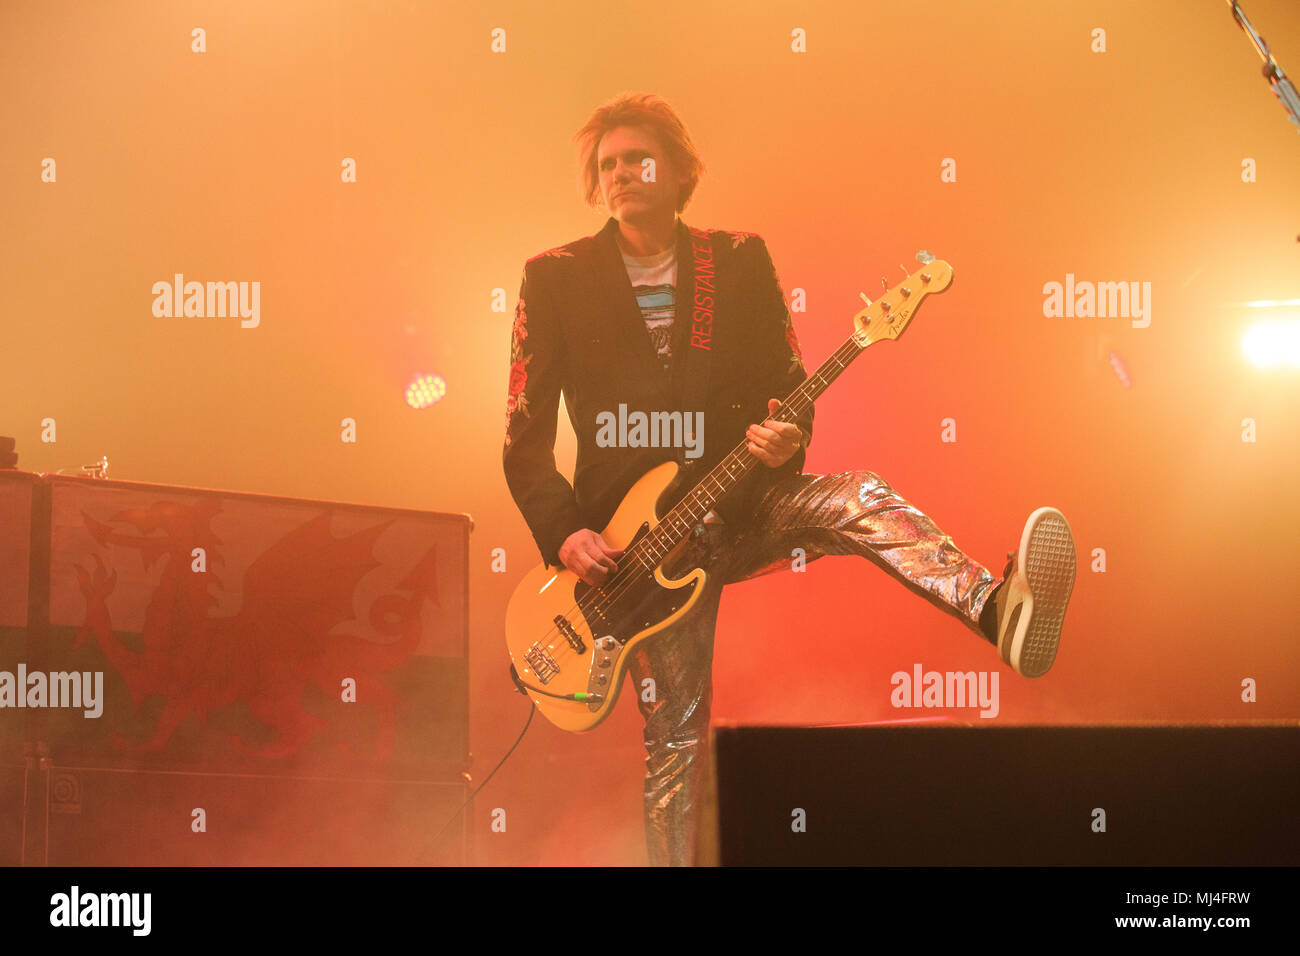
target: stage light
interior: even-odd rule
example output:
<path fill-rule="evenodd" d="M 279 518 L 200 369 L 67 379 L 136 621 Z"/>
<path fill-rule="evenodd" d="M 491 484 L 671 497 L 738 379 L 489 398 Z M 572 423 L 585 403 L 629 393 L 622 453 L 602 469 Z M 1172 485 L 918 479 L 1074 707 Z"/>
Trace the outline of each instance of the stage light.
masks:
<path fill-rule="evenodd" d="M 418 375 L 406 389 L 406 402 L 413 408 L 420 409 L 430 407 L 441 399 L 446 394 L 446 383 L 439 375 Z"/>
<path fill-rule="evenodd" d="M 1242 345 L 1243 352 L 1251 363 L 1262 368 L 1284 366 L 1300 369 L 1300 318 L 1261 320 L 1250 325 L 1243 336 Z"/>

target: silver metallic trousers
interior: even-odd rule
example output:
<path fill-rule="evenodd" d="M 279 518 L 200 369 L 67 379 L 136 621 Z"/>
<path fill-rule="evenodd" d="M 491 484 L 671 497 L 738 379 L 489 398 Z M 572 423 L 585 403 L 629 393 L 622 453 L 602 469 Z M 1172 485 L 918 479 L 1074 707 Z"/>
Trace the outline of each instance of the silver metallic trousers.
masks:
<path fill-rule="evenodd" d="M 960 551 L 929 517 L 898 495 L 886 481 L 870 471 L 853 471 L 830 475 L 797 474 L 774 483 L 760 499 L 743 531 L 721 523 L 700 523 L 685 551 L 666 571 L 674 576 L 691 567 L 703 567 L 710 578 L 692 614 L 639 647 L 628 669 L 643 717 L 647 764 L 644 797 L 646 839 L 651 866 L 693 864 L 696 832 L 710 744 L 709 728 L 712 693 L 712 660 L 716 619 L 722 586 L 792 567 L 796 547 L 804 550 L 806 562 L 827 555 L 859 555 L 873 562 L 914 592 L 980 634 L 979 620 L 986 601 L 1001 579 Z M 641 692 L 645 678 L 653 678 L 653 700 Z"/>

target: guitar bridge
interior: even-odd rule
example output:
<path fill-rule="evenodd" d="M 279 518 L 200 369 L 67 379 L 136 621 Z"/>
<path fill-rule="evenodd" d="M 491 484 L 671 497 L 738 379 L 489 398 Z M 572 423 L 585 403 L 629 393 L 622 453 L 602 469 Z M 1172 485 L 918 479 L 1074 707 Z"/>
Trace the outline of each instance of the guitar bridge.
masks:
<path fill-rule="evenodd" d="M 581 637 L 569 621 L 562 615 L 555 615 L 554 622 L 557 628 L 564 636 L 572 649 L 581 654 L 586 652 L 587 648 Z"/>
<path fill-rule="evenodd" d="M 559 671 L 559 666 L 553 657 L 540 642 L 533 644 L 523 656 L 543 685 L 547 684 Z"/>

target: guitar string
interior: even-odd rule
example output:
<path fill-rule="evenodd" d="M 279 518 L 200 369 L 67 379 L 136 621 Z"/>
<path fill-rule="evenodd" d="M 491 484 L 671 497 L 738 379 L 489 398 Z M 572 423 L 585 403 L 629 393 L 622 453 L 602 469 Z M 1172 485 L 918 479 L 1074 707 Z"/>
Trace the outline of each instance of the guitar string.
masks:
<path fill-rule="evenodd" d="M 781 421 L 780 416 L 806 401 L 812 403 L 847 366 L 868 347 L 878 340 L 868 337 L 864 343 L 858 343 L 859 335 L 865 330 L 866 322 L 863 322 L 817 371 L 812 377 L 806 379 L 800 385 L 782 405 L 778 415 L 770 417 Z M 595 589 L 602 597 L 594 599 L 594 603 L 584 605 L 584 601 L 593 602 L 589 595 L 580 600 L 563 613 L 566 620 L 574 610 L 584 610 L 588 607 L 612 608 L 614 604 L 627 590 L 640 581 L 643 574 L 647 571 L 651 574 L 662 565 L 663 560 L 678 546 L 674 544 L 664 555 L 647 568 L 643 566 L 641 571 L 630 573 L 630 569 L 625 566 L 623 571 L 618 572 L 610 583 L 616 583 L 621 576 L 625 579 L 609 594 L 605 594 L 603 589 Z M 635 549 L 624 553 L 623 558 L 634 557 L 639 561 L 644 555 L 644 548 L 653 538 L 657 538 L 666 521 L 680 508 L 685 501 L 694 497 L 696 489 L 693 490 L 676 504 L 655 526 Z M 567 637 L 561 633 L 559 647 L 552 645 L 546 649 L 555 652 L 550 655 L 555 664 L 557 674 L 561 669 L 561 660 L 573 656 L 585 657 L 587 651 L 579 652 L 569 644 Z M 744 461 L 742 449 L 747 449 L 747 441 L 740 444 L 719 463 L 696 487 L 697 489 L 711 479 L 721 484 L 714 475 L 729 459 L 735 456 L 742 460 L 747 471 L 751 461 L 758 460 L 752 456 L 748 462 Z M 535 647 L 543 643 L 551 633 L 558 632 L 559 627 L 553 627 L 543 634 L 542 638 L 529 647 Z M 828 370 L 833 361 L 839 368 L 827 377 L 822 374 Z M 813 382 L 819 383 L 819 387 L 810 394 L 803 394 Z M 931 278 L 922 271 L 921 276 L 923 282 L 929 282 Z M 877 305 L 895 290 L 891 289 L 887 294 L 877 301 Z M 594 638 L 594 631 L 588 623 L 589 636 Z M 795 418 L 802 413 L 802 409 L 793 412 Z M 917 301 L 930 293 L 927 289 Z M 845 361 L 838 360 L 842 352 Z M 892 322 L 894 317 L 890 315 L 887 320 Z M 932 265 L 927 261 L 926 266 Z M 906 321 L 899 331 L 906 325 Z"/>
<path fill-rule="evenodd" d="M 808 378 L 783 402 L 778 414 L 769 418 L 780 421 L 785 414 L 795 419 L 806 411 L 805 404 L 810 405 L 847 366 L 861 349 L 851 336 L 812 377 Z M 638 545 L 641 550 L 651 544 L 662 546 L 663 529 L 676 526 L 678 520 L 671 517 L 696 495 L 694 488 L 664 516 Z M 711 481 L 721 485 L 721 481 L 714 476 L 722 470 L 733 478 L 728 461 L 732 459 L 744 469 L 747 465 L 747 441 L 740 443 L 707 475 L 697 484 L 697 488 Z M 602 588 L 592 589 L 605 598 L 584 598 L 574 606 L 580 609 L 600 611 L 612 605 L 626 588 L 615 588 L 612 592 Z M 642 565 L 641 570 L 634 572 L 629 584 L 638 580 L 646 573 L 652 573 L 681 542 L 677 541 L 665 550 L 662 556 L 649 558 L 651 563 Z M 833 362 L 839 367 L 829 378 L 822 372 Z M 700 519 L 693 516 L 693 508 L 686 508 L 691 520 L 685 524 L 696 524 Z M 640 559 L 644 553 L 634 550 L 623 555 Z M 849 361 L 840 362 L 841 353 Z M 759 461 L 751 457 L 748 461 Z M 622 571 L 615 577 L 622 577 Z M 815 384 L 816 389 L 808 389 Z"/>
<path fill-rule="evenodd" d="M 591 610 L 605 616 L 625 594 L 648 574 L 652 574 L 681 542 L 674 543 L 661 557 L 653 558 L 646 552 L 662 545 L 663 529 L 678 522 L 671 517 L 696 495 L 694 488 L 667 513 L 635 548 L 624 553 L 622 560 L 633 559 L 638 568 L 625 564 L 610 583 L 613 589 L 597 588 L 579 600 L 562 615 L 567 619 L 574 610 L 581 610 L 586 618 Z M 787 399 L 772 419 L 779 420 L 786 414 L 796 418 L 806 410 L 804 403 L 811 404 L 866 346 L 858 346 L 855 334 L 847 339 L 816 372 L 802 383 Z M 562 662 L 570 657 L 585 657 L 590 650 L 579 651 L 571 645 L 558 626 L 552 626 L 537 643 L 542 644 L 553 633 L 560 634 L 557 643 L 547 648 L 559 671 L 563 669 Z M 715 475 L 722 469 L 732 476 L 728 461 L 734 458 L 743 468 L 747 464 L 744 457 L 748 441 L 739 444 L 697 485 L 697 489 L 711 480 L 722 484 Z M 829 376 L 825 370 L 833 363 L 839 368 Z M 818 386 L 808 394 L 810 385 Z M 694 509 L 686 508 L 688 515 Z"/>
<path fill-rule="evenodd" d="M 681 542 L 671 548 L 657 561 L 654 556 L 655 549 L 662 546 L 662 528 L 666 525 L 676 525 L 682 518 L 670 518 L 693 497 L 693 492 L 670 510 L 658 524 L 633 548 L 626 551 L 618 559 L 619 569 L 611 580 L 602 588 L 591 587 L 590 591 L 567 610 L 563 616 L 568 620 L 576 609 L 582 612 L 583 620 L 594 642 L 596 634 L 590 623 L 595 614 L 607 619 L 630 590 L 650 576 L 660 567 L 663 561 Z M 547 648 L 558 669 L 562 670 L 569 657 L 586 657 L 591 649 L 580 651 L 572 646 L 557 625 L 544 633 L 540 644 L 554 633 L 560 635 L 554 645 Z M 736 451 L 746 449 L 748 444 L 739 444 L 720 465 L 736 455 Z M 712 473 L 700 482 L 707 483 Z"/>
<path fill-rule="evenodd" d="M 653 573 L 680 543 L 674 544 L 658 559 L 646 553 L 662 545 L 663 529 L 677 522 L 670 517 L 695 496 L 693 491 L 674 506 L 636 548 L 624 554 L 622 558 L 635 560 L 638 568 L 626 564 L 611 583 L 612 589 L 595 589 L 565 612 L 566 619 L 575 608 L 584 612 L 595 610 L 599 613 L 613 608 L 629 589 L 642 581 L 645 575 Z M 782 414 L 788 413 L 797 417 L 805 412 L 804 403 L 812 403 L 864 347 L 859 347 L 851 336 L 814 375 L 805 380 L 787 400 L 774 418 L 780 420 Z M 585 657 L 588 651 L 579 651 L 571 646 L 564 634 L 560 633 L 560 643 L 549 649 L 558 669 L 562 669 L 561 661 L 574 656 Z M 741 442 L 698 485 L 705 485 L 709 480 L 718 481 L 714 476 L 733 457 L 743 466 L 748 442 Z M 823 372 L 833 362 L 839 367 L 829 377 Z M 543 640 L 560 629 L 554 626 L 543 635 Z M 810 385 L 818 386 L 812 394 L 806 394 Z"/>

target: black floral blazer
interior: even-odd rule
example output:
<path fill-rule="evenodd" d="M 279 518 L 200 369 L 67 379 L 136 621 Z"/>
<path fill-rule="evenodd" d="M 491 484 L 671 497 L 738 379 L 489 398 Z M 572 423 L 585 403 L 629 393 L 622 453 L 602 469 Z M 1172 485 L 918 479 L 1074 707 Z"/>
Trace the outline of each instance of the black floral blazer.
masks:
<path fill-rule="evenodd" d="M 807 375 L 780 283 L 764 241 L 754 233 L 709 230 L 714 266 L 714 297 L 707 387 L 694 410 L 683 404 L 689 364 L 682 359 L 690 345 L 693 264 L 691 229 L 678 217 L 677 313 L 673 324 L 672 369 L 665 371 L 650 339 L 615 238 L 618 223 L 612 216 L 599 232 L 534 256 L 525 263 L 512 332 L 503 462 L 508 487 L 548 565 L 559 566 L 558 550 L 568 536 L 582 527 L 602 531 L 628 490 L 648 469 L 668 459 L 686 465 L 673 501 L 685 493 L 744 438 L 746 426 L 766 419 L 768 398 L 784 399 Z M 597 441 L 599 413 L 617 413 L 621 403 L 630 411 L 703 411 L 703 454 L 688 459 L 682 448 L 602 447 Z M 714 508 L 728 524 L 745 526 L 760 495 L 773 481 L 800 472 L 806 456 L 803 446 L 781 468 L 758 467 Z M 561 392 L 578 443 L 573 486 L 556 469 L 554 445 Z M 807 443 L 812 438 L 812 408 L 798 422 Z"/>

